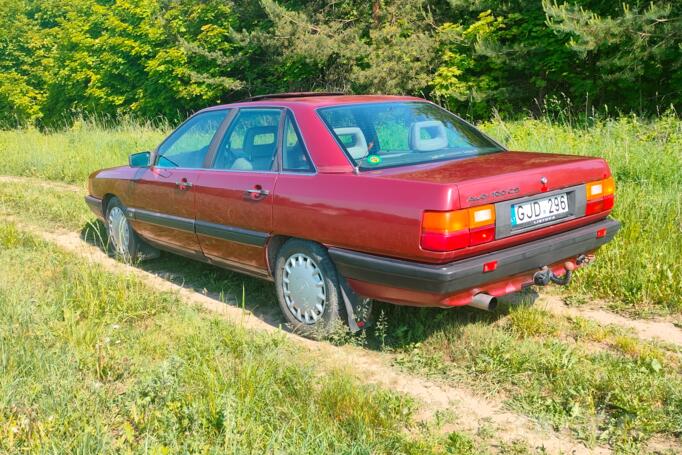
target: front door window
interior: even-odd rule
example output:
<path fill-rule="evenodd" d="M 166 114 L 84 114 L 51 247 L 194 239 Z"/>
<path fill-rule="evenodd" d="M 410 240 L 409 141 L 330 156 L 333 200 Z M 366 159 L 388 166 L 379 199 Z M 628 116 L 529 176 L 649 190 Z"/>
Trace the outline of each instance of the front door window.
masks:
<path fill-rule="evenodd" d="M 224 109 L 201 113 L 191 118 L 170 135 L 161 145 L 158 150 L 157 166 L 169 168 L 201 168 L 211 143 L 219 127 L 229 111 Z"/>

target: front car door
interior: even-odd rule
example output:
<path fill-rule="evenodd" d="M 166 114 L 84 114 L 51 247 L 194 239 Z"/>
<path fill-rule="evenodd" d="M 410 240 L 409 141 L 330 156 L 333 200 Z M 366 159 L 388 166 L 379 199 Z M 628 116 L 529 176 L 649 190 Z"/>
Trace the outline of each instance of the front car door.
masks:
<path fill-rule="evenodd" d="M 215 152 L 211 168 L 203 172 L 199 185 L 195 186 L 197 211 L 196 231 L 204 255 L 214 261 L 230 267 L 261 275 L 268 275 L 265 247 L 270 236 L 272 224 L 272 204 L 277 175 L 277 154 L 282 135 L 283 111 L 278 108 L 242 108 L 235 115 Z"/>
<path fill-rule="evenodd" d="M 195 214 L 195 189 L 210 150 L 216 147 L 221 126 L 225 125 L 229 110 L 223 109 L 201 112 L 190 118 L 171 134 L 157 149 L 154 155 L 154 163 L 141 174 L 135 185 L 131 207 L 129 209 L 135 230 L 145 239 L 162 244 L 185 253 L 200 254 L 201 250 L 194 228 Z"/>

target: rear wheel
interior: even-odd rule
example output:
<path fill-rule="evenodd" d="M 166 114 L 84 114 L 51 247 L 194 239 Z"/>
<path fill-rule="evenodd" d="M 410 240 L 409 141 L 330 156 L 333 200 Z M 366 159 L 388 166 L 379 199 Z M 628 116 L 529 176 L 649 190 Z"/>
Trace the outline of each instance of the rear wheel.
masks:
<path fill-rule="evenodd" d="M 335 267 L 325 249 L 316 243 L 291 238 L 282 246 L 277 257 L 275 269 L 276 289 L 280 306 L 285 317 L 295 330 L 306 335 L 328 335 L 336 327 L 344 325 L 345 315 L 341 298 L 339 282 Z"/>

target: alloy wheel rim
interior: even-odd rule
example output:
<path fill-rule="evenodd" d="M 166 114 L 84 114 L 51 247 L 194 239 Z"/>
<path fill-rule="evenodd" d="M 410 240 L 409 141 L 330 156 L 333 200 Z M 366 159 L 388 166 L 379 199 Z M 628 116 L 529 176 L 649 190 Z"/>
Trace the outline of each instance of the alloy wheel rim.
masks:
<path fill-rule="evenodd" d="M 129 231 L 128 222 L 123 211 L 120 207 L 114 207 L 110 210 L 108 218 L 109 237 L 116 253 L 120 255 L 124 255 L 128 253 L 129 237 Z"/>
<path fill-rule="evenodd" d="M 291 313 L 299 322 L 310 325 L 317 323 L 321 318 L 324 312 L 326 303 L 326 292 L 324 284 L 324 277 L 319 267 L 311 258 L 304 254 L 298 253 L 289 257 L 286 262 L 284 268 L 282 287 L 285 302 Z"/>

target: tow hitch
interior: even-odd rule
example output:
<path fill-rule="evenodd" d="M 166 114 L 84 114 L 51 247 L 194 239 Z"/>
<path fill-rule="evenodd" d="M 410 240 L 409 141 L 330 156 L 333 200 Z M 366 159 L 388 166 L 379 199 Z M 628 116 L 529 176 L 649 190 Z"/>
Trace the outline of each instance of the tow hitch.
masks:
<path fill-rule="evenodd" d="M 565 286 L 569 284 L 571 280 L 573 271 L 575 268 L 575 263 L 568 261 L 564 263 L 565 274 L 562 276 L 555 275 L 549 267 L 545 266 L 539 271 L 534 274 L 533 279 L 535 285 L 545 286 L 552 282 L 559 285 Z M 578 263 L 580 264 L 586 262 L 584 260 Z"/>

